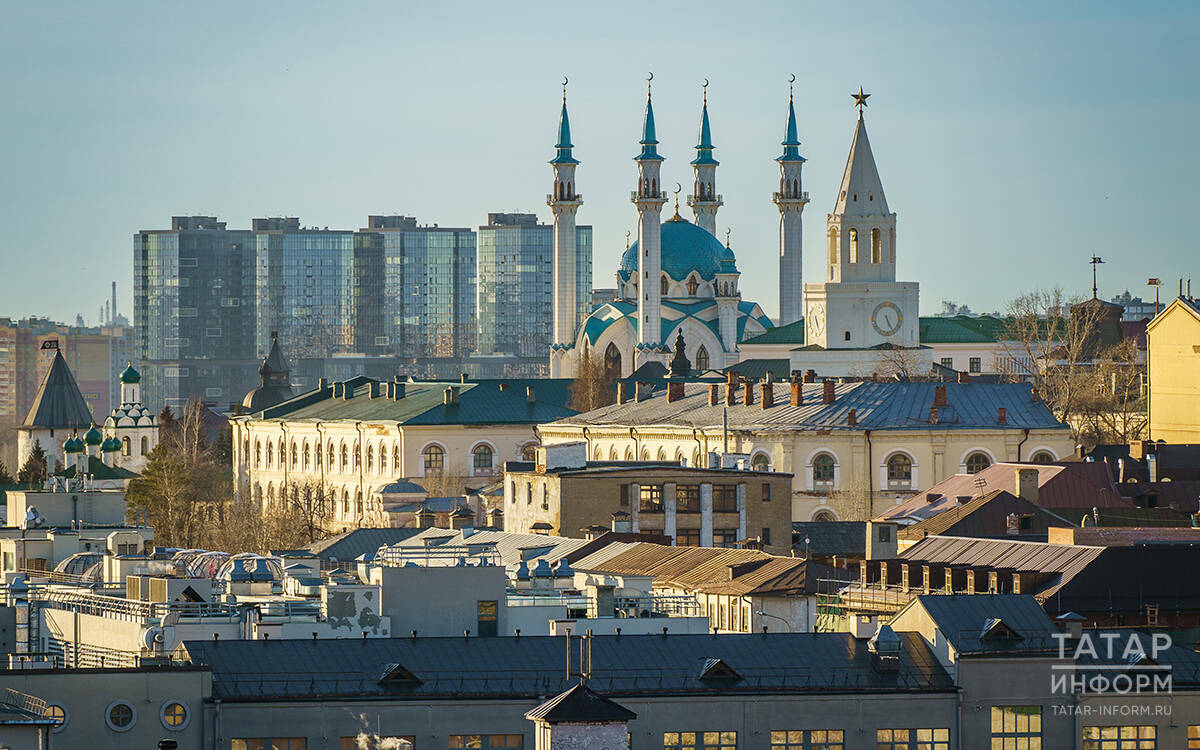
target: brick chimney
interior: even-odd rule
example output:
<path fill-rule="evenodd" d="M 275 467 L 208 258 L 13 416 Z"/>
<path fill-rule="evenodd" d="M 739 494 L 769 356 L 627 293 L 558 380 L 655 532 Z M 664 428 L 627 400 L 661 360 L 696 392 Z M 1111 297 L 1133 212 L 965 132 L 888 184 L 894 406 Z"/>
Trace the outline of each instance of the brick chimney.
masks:
<path fill-rule="evenodd" d="M 790 384 L 790 406 L 799 406 L 803 404 L 802 384 L 799 378 L 794 378 Z"/>
<path fill-rule="evenodd" d="M 617 404 L 624 404 L 628 400 L 627 385 L 626 381 L 619 381 L 617 384 Z"/>
<path fill-rule="evenodd" d="M 815 383 L 816 381 L 817 375 L 815 370 L 810 369 L 805 371 L 803 378 L 803 383 Z"/>
<path fill-rule="evenodd" d="M 945 385 L 937 385 L 935 388 L 934 400 L 933 405 L 936 407 L 944 407 L 948 405 L 947 398 L 947 394 Z"/>
<path fill-rule="evenodd" d="M 651 388 L 649 383 L 641 382 L 637 382 L 635 385 L 635 400 L 638 404 L 649 397 Z"/>
<path fill-rule="evenodd" d="M 735 405 L 737 401 L 738 386 L 737 375 L 734 373 L 730 373 L 726 383 L 726 388 L 725 403 L 728 405 Z"/>
<path fill-rule="evenodd" d="M 753 405 L 755 401 L 755 382 L 747 380 L 746 384 L 745 393 L 745 405 Z"/>
<path fill-rule="evenodd" d="M 967 372 L 959 371 L 957 377 L 957 382 L 961 384 L 970 383 L 971 381 L 971 376 Z"/>
<path fill-rule="evenodd" d="M 929 424 L 937 424 L 939 417 L 938 406 L 930 406 L 929 419 Z"/>
<path fill-rule="evenodd" d="M 719 403 L 719 386 L 715 382 L 708 385 L 708 404 L 713 407 Z"/>
<path fill-rule="evenodd" d="M 667 402 L 670 403 L 683 398 L 684 394 L 684 383 L 677 381 L 669 381 L 667 385 Z"/>
<path fill-rule="evenodd" d="M 1039 491 L 1039 471 L 1035 468 L 1019 468 L 1015 470 L 1017 495 L 1021 498 L 1036 505 L 1038 503 Z"/>
<path fill-rule="evenodd" d="M 763 410 L 768 409 L 773 407 L 773 384 L 769 381 L 762 384 L 761 404 Z"/>
<path fill-rule="evenodd" d="M 847 418 L 849 426 L 857 426 L 857 416 L 856 409 L 853 408 L 849 410 Z"/>
<path fill-rule="evenodd" d="M 997 420 L 998 424 L 1003 425 L 1007 424 L 1006 407 L 998 407 L 997 414 Z"/>
<path fill-rule="evenodd" d="M 823 381 L 823 391 L 822 402 L 825 404 L 831 404 L 835 402 L 835 383 L 831 380 L 827 379 Z"/>

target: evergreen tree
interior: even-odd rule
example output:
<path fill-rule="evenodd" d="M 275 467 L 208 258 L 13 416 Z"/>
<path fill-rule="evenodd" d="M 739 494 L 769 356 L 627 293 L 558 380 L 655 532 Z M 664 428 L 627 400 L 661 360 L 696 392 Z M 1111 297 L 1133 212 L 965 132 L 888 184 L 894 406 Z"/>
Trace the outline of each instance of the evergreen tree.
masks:
<path fill-rule="evenodd" d="M 38 439 L 30 451 L 29 456 L 19 471 L 16 481 L 30 489 L 35 489 L 41 486 L 48 479 L 47 456 Z"/>
<path fill-rule="evenodd" d="M 16 484 L 16 480 L 10 473 L 6 465 L 3 461 L 0 461 L 0 486 L 10 486 Z"/>

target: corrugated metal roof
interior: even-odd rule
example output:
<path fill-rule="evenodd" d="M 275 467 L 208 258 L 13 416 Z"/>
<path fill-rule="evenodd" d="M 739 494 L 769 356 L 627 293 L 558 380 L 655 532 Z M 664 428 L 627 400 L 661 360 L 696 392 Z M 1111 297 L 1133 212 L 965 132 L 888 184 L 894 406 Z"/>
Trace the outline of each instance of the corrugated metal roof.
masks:
<path fill-rule="evenodd" d="M 396 701 L 414 701 L 437 697 L 519 698 L 533 700 L 565 690 L 576 682 L 563 671 L 563 637 L 423 638 L 238 641 L 186 641 L 185 649 L 195 663 L 211 666 L 213 697 L 232 702 L 270 698 L 301 700 L 375 696 Z M 892 674 L 877 672 L 865 643 L 843 633 L 769 634 L 596 636 L 592 639 L 593 671 L 588 683 L 593 690 L 618 695 L 693 694 L 697 695 L 855 692 L 862 691 L 953 691 L 951 681 L 917 633 L 903 633 L 899 672 Z M 702 681 L 702 665 L 710 658 L 720 658 L 742 677 L 735 681 Z M 421 682 L 380 683 L 379 678 L 387 665 L 400 665 Z"/>
<path fill-rule="evenodd" d="M 463 530 L 453 531 L 443 529 L 427 530 L 399 542 L 394 546 L 407 547 L 423 547 L 427 539 L 444 540 L 443 544 L 450 546 L 493 546 L 504 566 L 515 566 L 523 560 L 544 559 L 553 564 L 573 551 L 589 543 L 588 540 L 536 534 L 521 534 L 512 532 L 485 530 L 477 530 L 464 537 Z M 543 553 L 527 557 L 528 551 L 544 549 Z"/>
<path fill-rule="evenodd" d="M 865 554 L 866 542 L 866 522 L 834 521 L 820 521 L 798 522 L 793 521 L 792 526 L 796 551 L 805 551 L 808 555 L 816 557 L 826 557 L 835 555 L 853 557 L 861 557 Z"/>
<path fill-rule="evenodd" d="M 380 396 L 370 397 L 372 387 L 378 394 L 380 387 L 378 382 L 364 376 L 357 376 L 344 382 L 353 395 L 350 399 L 334 398 L 332 386 L 311 391 L 252 415 L 249 418 L 289 421 L 310 420 L 332 421 L 341 420 L 388 422 L 411 425 L 468 424 L 536 424 L 555 420 L 577 413 L 567 407 L 570 380 L 554 379 L 530 380 L 484 380 L 468 382 L 404 382 L 405 396 L 395 400 Z M 444 404 L 446 388 L 458 388 L 458 404 Z M 528 402 L 526 387 L 534 387 L 534 403 Z"/>
<path fill-rule="evenodd" d="M 306 548 L 323 559 L 336 559 L 340 561 L 348 561 L 356 559 L 360 554 L 376 552 L 380 547 L 393 544 L 416 535 L 419 530 L 411 528 L 361 528 L 350 530 L 330 538 L 313 543 Z"/>
<path fill-rule="evenodd" d="M 1027 595 L 1001 594 L 984 594 L 980 595 L 918 595 L 911 606 L 920 606 L 926 611 L 952 646 L 960 653 L 977 653 L 995 651 L 1057 651 L 1058 646 L 1053 637 L 1059 630 L 1036 599 Z M 984 637 L 985 627 L 996 619 L 1000 620 L 1020 638 L 1011 640 Z M 904 627 L 904 615 L 900 612 L 893 621 L 896 627 Z"/>
<path fill-rule="evenodd" d="M 614 404 L 560 420 L 558 424 L 587 425 L 677 425 L 702 427 L 721 425 L 727 408 L 729 427 L 741 429 L 761 426 L 805 430 L 944 430 L 988 428 L 997 430 L 1058 429 L 1065 432 L 1069 429 L 1057 421 L 1043 402 L 1033 400 L 1029 384 L 945 383 L 949 407 L 939 407 L 939 420 L 931 425 L 929 418 L 937 384 L 921 382 L 853 382 L 835 384 L 835 403 L 822 404 L 823 383 L 803 384 L 803 405 L 792 407 L 789 402 L 791 383 L 776 383 L 772 386 L 774 406 L 763 410 L 759 393 L 751 406 L 744 405 L 744 388 L 733 406 L 708 405 L 708 384 L 685 383 L 684 397 L 669 403 L 661 390 L 645 401 Z M 997 414 L 1000 407 L 1006 409 L 1006 424 L 997 424 Z M 847 418 L 851 409 L 856 411 L 856 426 L 850 426 Z"/>
<path fill-rule="evenodd" d="M 1007 519 L 1010 514 L 1033 516 L 1032 525 L 1022 533 L 1044 535 L 1048 526 L 1060 527 L 1077 525 L 1066 518 L 1049 512 L 1006 491 L 997 489 L 972 499 L 964 504 L 951 507 L 914 525 L 901 528 L 898 536 L 907 539 L 919 539 L 931 535 L 946 535 L 972 537 L 985 537 L 1002 536 L 1007 533 Z"/>

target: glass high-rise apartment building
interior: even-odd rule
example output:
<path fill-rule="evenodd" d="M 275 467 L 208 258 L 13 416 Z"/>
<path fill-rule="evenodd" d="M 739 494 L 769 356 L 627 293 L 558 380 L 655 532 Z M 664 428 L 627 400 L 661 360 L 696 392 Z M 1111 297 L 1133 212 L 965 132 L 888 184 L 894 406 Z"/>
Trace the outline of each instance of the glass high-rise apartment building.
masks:
<path fill-rule="evenodd" d="M 193 397 L 220 404 L 239 399 L 257 381 L 251 364 L 256 354 L 256 304 L 255 235 L 247 230 L 228 230 L 225 223 L 209 216 L 173 216 L 171 230 L 144 230 L 134 235 L 134 351 L 143 365 L 143 400 L 147 405 L 181 405 Z"/>
<path fill-rule="evenodd" d="M 354 239 L 354 340 L 358 351 L 370 354 L 391 354 L 407 360 L 466 358 L 476 349 L 476 235 L 471 229 L 418 225 L 416 218 L 401 216 L 369 216 L 367 226 Z"/>
<path fill-rule="evenodd" d="M 334 353 L 354 351 L 354 233 L 348 230 L 302 229 L 298 218 L 257 218 L 252 220 L 252 230 L 255 236 L 256 304 L 255 352 L 261 357 L 269 350 L 272 332 L 277 332 L 291 358 L 324 357 Z"/>
<path fill-rule="evenodd" d="M 487 225 L 479 227 L 477 260 L 478 352 L 484 355 L 504 354 L 546 361 L 553 334 L 553 226 L 539 223 L 535 214 L 489 213 Z M 592 272 L 592 227 L 578 226 L 576 232 L 576 284 L 578 304 L 577 320 L 583 320 L 591 308 Z"/>

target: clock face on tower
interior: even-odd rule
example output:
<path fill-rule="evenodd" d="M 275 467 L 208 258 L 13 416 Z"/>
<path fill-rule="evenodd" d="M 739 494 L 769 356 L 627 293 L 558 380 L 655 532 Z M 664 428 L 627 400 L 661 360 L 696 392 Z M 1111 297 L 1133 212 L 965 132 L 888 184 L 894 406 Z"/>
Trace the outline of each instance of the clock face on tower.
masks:
<path fill-rule="evenodd" d="M 903 322 L 903 315 L 899 307 L 893 301 L 885 301 L 876 306 L 871 316 L 871 322 L 875 331 L 882 336 L 892 336 L 898 332 Z"/>
<path fill-rule="evenodd" d="M 807 314 L 808 327 L 814 337 L 818 337 L 823 334 L 825 327 L 825 313 L 824 304 L 819 302 L 809 303 Z"/>

